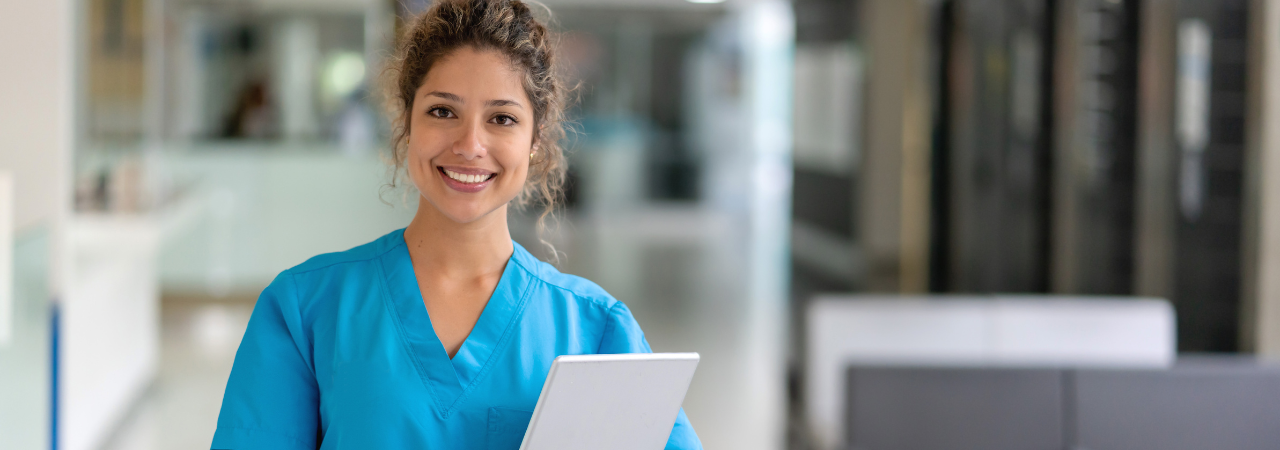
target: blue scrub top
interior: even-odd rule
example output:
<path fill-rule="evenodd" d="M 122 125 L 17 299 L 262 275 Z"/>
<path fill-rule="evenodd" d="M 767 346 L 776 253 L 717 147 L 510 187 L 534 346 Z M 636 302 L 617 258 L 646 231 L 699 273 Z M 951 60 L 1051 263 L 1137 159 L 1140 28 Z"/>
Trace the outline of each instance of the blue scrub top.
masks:
<path fill-rule="evenodd" d="M 401 229 L 370 243 L 344 252 L 320 255 L 280 274 L 260 295 L 239 348 L 227 385 L 211 449 L 243 450 L 322 449 L 518 449 L 554 357 L 567 354 L 640 353 L 652 351 L 628 308 L 589 280 L 561 273 L 531 255 L 517 243 L 487 306 L 454 358 L 450 359 L 433 329 L 418 286 Z M 701 449 L 701 444 L 682 409 L 665 448 L 670 449 Z"/>

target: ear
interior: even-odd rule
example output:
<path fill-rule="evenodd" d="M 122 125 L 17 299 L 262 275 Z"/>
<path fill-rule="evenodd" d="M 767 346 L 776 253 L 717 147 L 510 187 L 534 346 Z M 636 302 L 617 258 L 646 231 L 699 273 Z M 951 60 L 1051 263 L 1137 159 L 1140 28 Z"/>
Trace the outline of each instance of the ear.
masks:
<path fill-rule="evenodd" d="M 545 124 L 540 124 L 537 131 L 533 137 L 533 146 L 535 150 L 538 145 L 545 130 Z"/>

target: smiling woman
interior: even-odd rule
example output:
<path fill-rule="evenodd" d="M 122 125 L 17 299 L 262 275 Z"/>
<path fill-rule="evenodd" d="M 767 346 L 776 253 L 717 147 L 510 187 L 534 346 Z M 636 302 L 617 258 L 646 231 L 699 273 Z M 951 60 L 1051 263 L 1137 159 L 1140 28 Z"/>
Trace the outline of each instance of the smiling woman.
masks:
<path fill-rule="evenodd" d="M 419 214 L 442 214 L 457 223 L 471 223 L 480 219 L 506 221 L 505 214 L 490 215 L 516 198 L 525 187 L 529 167 L 537 151 L 534 112 L 526 106 L 531 103 L 521 84 L 518 70 L 500 52 L 468 46 L 457 50 L 436 62 L 415 93 L 408 126 L 409 130 L 404 158 L 407 171 L 416 188 L 433 208 L 419 208 Z"/>
<path fill-rule="evenodd" d="M 476 74 L 500 83 L 517 82 L 516 86 L 502 83 L 491 98 L 470 98 L 474 112 L 483 113 L 485 108 L 508 107 L 504 124 L 529 133 L 524 145 L 528 155 L 527 179 L 514 200 L 517 205 L 540 204 L 543 219 L 554 210 L 560 199 L 567 165 L 559 140 L 565 136 L 563 124 L 567 91 L 558 75 L 552 37 L 545 26 L 534 19 L 527 5 L 517 2 L 510 8 L 491 8 L 482 2 L 444 2 L 419 18 L 402 38 L 397 53 L 386 71 L 388 82 L 387 103 L 393 117 L 393 160 L 396 170 L 391 184 L 395 187 L 406 168 L 412 178 L 411 160 L 414 152 L 413 128 L 425 124 L 415 119 L 424 115 L 439 118 L 458 118 L 460 112 L 450 108 L 459 106 L 465 100 L 461 93 L 429 86 L 450 80 L 460 81 Z M 439 73 L 432 79 L 431 72 L 450 71 L 447 76 Z M 488 64 L 482 68 L 473 66 L 474 61 Z M 468 61 L 447 61 L 459 57 Z"/>
<path fill-rule="evenodd" d="M 391 64 L 391 101 L 396 125 L 393 153 L 396 177 L 408 177 L 422 200 L 410 225 L 367 244 L 344 252 L 320 255 L 280 274 L 261 294 L 238 350 L 213 441 L 213 449 L 518 448 L 553 359 L 564 354 L 645 353 L 651 350 L 630 310 L 591 281 L 563 273 L 535 258 L 511 239 L 506 217 L 509 204 L 539 202 L 546 216 L 557 204 L 566 165 L 559 143 L 564 104 L 548 32 L 523 2 L 512 0 L 440 0 L 410 25 Z M 702 448 L 683 410 L 676 412 L 667 449 Z"/>

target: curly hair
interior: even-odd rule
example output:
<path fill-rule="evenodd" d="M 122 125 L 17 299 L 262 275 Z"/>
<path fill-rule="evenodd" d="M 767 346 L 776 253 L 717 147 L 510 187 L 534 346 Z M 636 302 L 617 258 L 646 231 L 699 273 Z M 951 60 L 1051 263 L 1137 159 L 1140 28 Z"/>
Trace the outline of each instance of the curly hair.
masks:
<path fill-rule="evenodd" d="M 552 35 L 544 24 L 535 18 L 527 4 L 519 0 L 438 0 L 422 14 L 408 21 L 385 71 L 388 109 L 392 119 L 391 161 L 393 165 L 390 186 L 395 189 L 404 172 L 415 93 L 434 64 L 457 49 L 469 47 L 479 50 L 494 50 L 503 55 L 523 73 L 522 86 L 532 105 L 535 151 L 525 185 L 516 198 L 516 205 L 524 206 L 535 203 L 543 207 L 538 222 L 541 229 L 562 198 L 567 165 L 561 141 L 565 134 L 565 117 L 567 90 L 558 72 Z"/>

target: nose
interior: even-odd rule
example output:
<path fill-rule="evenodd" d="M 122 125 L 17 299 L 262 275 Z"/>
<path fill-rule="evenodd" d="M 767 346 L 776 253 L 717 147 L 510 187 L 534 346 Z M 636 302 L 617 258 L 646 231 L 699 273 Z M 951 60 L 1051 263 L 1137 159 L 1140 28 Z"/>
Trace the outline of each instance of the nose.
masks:
<path fill-rule="evenodd" d="M 483 124 L 473 120 L 463 127 L 462 132 L 455 141 L 452 148 L 453 153 L 460 156 L 469 161 L 484 157 L 488 153 L 482 140 Z"/>

